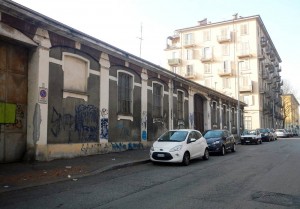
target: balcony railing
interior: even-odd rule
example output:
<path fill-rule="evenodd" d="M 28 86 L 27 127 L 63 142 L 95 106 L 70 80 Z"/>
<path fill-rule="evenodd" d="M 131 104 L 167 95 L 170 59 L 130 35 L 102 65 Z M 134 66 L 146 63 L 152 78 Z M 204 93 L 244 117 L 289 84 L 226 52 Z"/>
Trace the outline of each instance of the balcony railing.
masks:
<path fill-rule="evenodd" d="M 181 64 L 181 59 L 179 58 L 176 58 L 172 59 L 168 59 L 168 64 L 172 66 L 177 66 Z"/>
<path fill-rule="evenodd" d="M 238 58 L 247 58 L 252 57 L 252 55 L 250 51 L 251 50 L 242 50 L 237 53 Z"/>
<path fill-rule="evenodd" d="M 219 69 L 218 72 L 219 76 L 222 76 L 220 77 L 225 76 L 232 76 L 233 74 L 233 70 L 229 68 L 230 69 Z"/>
<path fill-rule="evenodd" d="M 240 86 L 240 92 L 252 92 L 253 90 L 253 86 L 251 81 L 251 84 L 247 85 L 244 85 Z"/>
<path fill-rule="evenodd" d="M 204 54 L 201 58 L 201 62 L 212 62 L 213 60 L 213 55 L 205 55 L 204 57 Z"/>
<path fill-rule="evenodd" d="M 219 43 L 222 43 L 231 42 L 232 38 L 231 32 L 228 32 L 228 34 L 224 35 L 217 36 L 217 39 Z"/>

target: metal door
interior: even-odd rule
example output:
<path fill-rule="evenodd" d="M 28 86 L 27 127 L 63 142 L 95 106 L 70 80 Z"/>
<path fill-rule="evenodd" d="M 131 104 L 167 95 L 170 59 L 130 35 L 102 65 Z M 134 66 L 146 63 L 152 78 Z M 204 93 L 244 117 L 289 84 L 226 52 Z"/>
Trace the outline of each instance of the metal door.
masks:
<path fill-rule="evenodd" d="M 28 51 L 26 48 L 0 40 L 0 115 L 0 162 L 13 162 L 21 160 L 26 150 L 26 141 L 27 101 L 28 77 L 28 69 L 27 65 L 28 61 Z"/>

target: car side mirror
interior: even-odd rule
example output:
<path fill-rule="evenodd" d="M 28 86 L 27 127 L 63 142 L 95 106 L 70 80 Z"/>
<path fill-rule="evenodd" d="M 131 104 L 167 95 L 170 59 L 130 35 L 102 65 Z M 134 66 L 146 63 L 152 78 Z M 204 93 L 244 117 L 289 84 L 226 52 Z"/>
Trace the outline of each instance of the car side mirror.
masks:
<path fill-rule="evenodd" d="M 196 141 L 196 139 L 194 138 L 192 138 L 188 140 L 188 143 L 191 143 Z"/>

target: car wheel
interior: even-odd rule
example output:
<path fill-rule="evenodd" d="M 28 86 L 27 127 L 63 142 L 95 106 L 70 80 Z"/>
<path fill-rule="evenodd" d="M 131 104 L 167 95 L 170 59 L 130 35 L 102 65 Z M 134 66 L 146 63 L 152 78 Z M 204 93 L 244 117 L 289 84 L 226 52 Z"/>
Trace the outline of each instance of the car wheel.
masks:
<path fill-rule="evenodd" d="M 255 144 L 258 145 L 259 144 L 259 140 L 258 138 Z"/>
<path fill-rule="evenodd" d="M 183 157 L 182 163 L 184 166 L 188 166 L 190 162 L 190 156 L 188 152 L 185 152 L 185 153 Z"/>
<path fill-rule="evenodd" d="M 220 155 L 224 156 L 226 151 L 225 150 L 225 146 L 222 146 L 220 153 Z"/>
<path fill-rule="evenodd" d="M 208 160 L 209 158 L 209 154 L 208 149 L 205 149 L 204 155 L 203 155 L 202 159 L 204 160 Z"/>
<path fill-rule="evenodd" d="M 262 140 L 261 139 L 259 143 L 262 144 Z"/>
<path fill-rule="evenodd" d="M 236 150 L 236 144 L 234 143 L 232 147 L 231 152 L 235 152 Z"/>

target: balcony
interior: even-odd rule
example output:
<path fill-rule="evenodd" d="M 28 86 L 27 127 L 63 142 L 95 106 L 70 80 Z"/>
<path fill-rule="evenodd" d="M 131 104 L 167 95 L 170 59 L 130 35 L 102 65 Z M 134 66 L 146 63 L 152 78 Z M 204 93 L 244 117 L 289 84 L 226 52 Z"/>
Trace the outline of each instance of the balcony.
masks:
<path fill-rule="evenodd" d="M 225 35 L 223 35 L 217 36 L 217 39 L 219 43 L 224 43 L 231 42 L 232 41 L 232 37 L 231 32 L 229 32 Z"/>
<path fill-rule="evenodd" d="M 243 58 L 248 58 L 252 57 L 252 53 L 251 55 L 250 50 L 242 50 L 237 53 L 238 58 L 242 59 Z"/>
<path fill-rule="evenodd" d="M 218 70 L 218 74 L 220 77 L 227 76 L 232 76 L 233 74 L 233 70 L 231 69 L 220 69 Z"/>
<path fill-rule="evenodd" d="M 192 79 L 196 78 L 196 77 L 195 73 L 191 72 L 187 73 L 183 76 L 188 79 Z"/>
<path fill-rule="evenodd" d="M 261 37 L 261 47 L 266 47 L 267 45 L 267 41 L 265 37 Z"/>
<path fill-rule="evenodd" d="M 172 59 L 168 59 L 168 64 L 171 66 L 177 66 L 181 64 L 181 59 L 179 58 L 176 58 Z"/>
<path fill-rule="evenodd" d="M 265 94 L 266 93 L 265 89 L 261 88 L 260 87 L 259 93 L 261 94 Z"/>
<path fill-rule="evenodd" d="M 186 48 L 192 47 L 196 46 L 195 41 L 194 39 L 190 39 L 192 40 L 187 40 L 183 42 L 183 46 Z"/>
<path fill-rule="evenodd" d="M 239 90 L 241 93 L 246 92 L 252 92 L 253 90 L 253 86 L 251 81 L 251 84 L 247 85 L 243 85 L 239 87 L 241 89 Z"/>
<path fill-rule="evenodd" d="M 214 61 L 213 60 L 213 56 L 211 55 L 203 55 L 201 58 L 201 62 L 205 63 L 210 62 Z"/>

